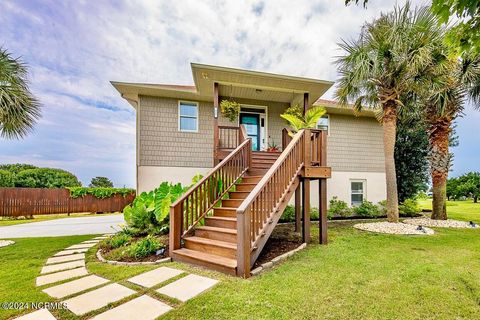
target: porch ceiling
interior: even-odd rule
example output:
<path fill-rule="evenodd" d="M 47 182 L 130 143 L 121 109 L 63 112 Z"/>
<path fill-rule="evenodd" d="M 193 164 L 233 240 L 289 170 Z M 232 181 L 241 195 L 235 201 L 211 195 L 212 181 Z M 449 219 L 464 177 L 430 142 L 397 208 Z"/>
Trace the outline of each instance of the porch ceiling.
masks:
<path fill-rule="evenodd" d="M 193 63 L 191 64 L 194 81 L 198 91 L 202 95 L 213 95 L 213 82 L 219 83 L 220 95 L 251 99 L 284 102 L 294 102 L 306 92 L 310 93 L 310 105 L 325 93 L 333 84 L 333 82 L 315 79 L 290 76 L 238 69 L 198 64 Z"/>

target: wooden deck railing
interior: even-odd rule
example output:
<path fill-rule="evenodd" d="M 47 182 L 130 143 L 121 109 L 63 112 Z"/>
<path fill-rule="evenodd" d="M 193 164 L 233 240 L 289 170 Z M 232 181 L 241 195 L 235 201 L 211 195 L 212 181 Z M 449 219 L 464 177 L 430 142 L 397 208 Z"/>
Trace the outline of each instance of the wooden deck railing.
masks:
<path fill-rule="evenodd" d="M 172 251 L 180 248 L 181 244 L 181 239 L 191 231 L 209 213 L 228 191 L 243 175 L 251 167 L 251 141 L 245 133 L 244 128 L 239 128 L 239 138 L 243 139 L 242 143 L 221 162 L 207 175 L 191 188 L 170 207 L 170 250 Z"/>
<path fill-rule="evenodd" d="M 242 141 L 240 138 L 240 127 L 234 126 L 218 126 L 219 133 L 218 136 L 219 136 L 218 147 L 220 149 L 235 149 Z"/>

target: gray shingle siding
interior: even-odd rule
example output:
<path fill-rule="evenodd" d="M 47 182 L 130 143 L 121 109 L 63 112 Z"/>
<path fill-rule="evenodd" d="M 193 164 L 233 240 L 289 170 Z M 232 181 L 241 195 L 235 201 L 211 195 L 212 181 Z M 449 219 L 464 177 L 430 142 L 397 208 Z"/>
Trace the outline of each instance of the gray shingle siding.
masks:
<path fill-rule="evenodd" d="M 139 122 L 139 165 L 144 166 L 208 168 L 213 166 L 213 104 L 209 102 L 199 102 L 199 124 L 198 133 L 182 132 L 178 130 L 178 99 L 141 96 L 140 101 Z M 373 172 L 384 172 L 382 128 L 375 119 L 371 118 L 331 114 L 330 119 L 330 135 L 328 139 L 328 164 L 336 171 Z M 274 143 L 281 148 L 281 131 L 285 126 L 285 122 L 280 116 L 287 106 L 285 103 L 245 101 L 237 101 L 241 103 L 261 105 L 268 107 L 268 115 L 269 143 Z M 230 122 L 220 114 L 219 119 L 219 125 L 237 125 Z"/>
<path fill-rule="evenodd" d="M 332 114 L 330 117 L 330 134 L 328 138 L 327 151 L 327 163 L 335 171 L 375 172 L 385 172 L 384 164 L 383 137 L 382 128 L 376 119 L 372 118 L 351 116 Z"/>

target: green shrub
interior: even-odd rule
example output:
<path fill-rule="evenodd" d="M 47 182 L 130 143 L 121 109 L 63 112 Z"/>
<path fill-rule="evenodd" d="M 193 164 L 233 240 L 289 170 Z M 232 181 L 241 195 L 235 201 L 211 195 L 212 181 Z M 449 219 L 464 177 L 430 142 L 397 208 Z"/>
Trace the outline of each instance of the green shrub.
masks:
<path fill-rule="evenodd" d="M 114 235 L 104 240 L 100 243 L 100 247 L 103 248 L 113 249 L 121 247 L 126 245 L 129 244 L 132 238 L 131 236 L 122 232 L 119 233 Z"/>
<path fill-rule="evenodd" d="M 70 192 L 70 197 L 74 198 L 83 197 L 88 194 L 92 195 L 95 197 L 100 199 L 112 197 L 114 195 L 119 194 L 125 197 L 126 196 L 135 192 L 135 189 L 125 188 L 108 188 L 100 187 L 96 188 L 84 187 L 71 187 L 73 188 L 68 188 Z"/>
<path fill-rule="evenodd" d="M 82 186 L 76 176 L 69 172 L 64 170 L 51 168 L 37 168 L 35 169 L 31 169 L 23 170 L 16 174 L 14 183 L 16 187 L 39 188 L 56 188 L 77 187 Z"/>
<path fill-rule="evenodd" d="M 387 213 L 387 206 L 386 208 L 387 201 L 385 200 L 381 200 L 383 201 L 378 202 L 377 206 L 379 210 L 379 214 L 382 216 L 385 216 Z"/>
<path fill-rule="evenodd" d="M 129 227 L 134 229 L 136 233 L 144 234 L 146 233 L 153 234 L 167 233 L 169 226 L 169 214 L 171 204 L 185 192 L 188 188 L 183 187 L 181 184 L 174 184 L 166 182 L 163 182 L 159 187 L 152 191 L 142 193 L 135 198 L 131 205 L 126 206 L 123 211 L 124 217 Z"/>
<path fill-rule="evenodd" d="M 134 243 L 127 249 L 127 253 L 130 257 L 138 259 L 146 257 L 155 254 L 155 252 L 165 246 L 158 240 L 150 235 Z"/>
<path fill-rule="evenodd" d="M 364 200 L 361 205 L 354 207 L 353 210 L 355 216 L 364 217 L 376 217 L 380 216 L 380 212 L 378 207 L 371 202 L 369 201 Z"/>
<path fill-rule="evenodd" d="M 285 222 L 294 222 L 295 220 L 295 207 L 291 205 L 287 205 L 280 219 L 280 221 Z"/>
<path fill-rule="evenodd" d="M 406 199 L 399 207 L 399 211 L 400 215 L 409 217 L 416 216 L 420 212 L 420 208 L 416 200 L 412 199 Z"/>
<path fill-rule="evenodd" d="M 16 163 L 18 164 L 6 164 L 0 165 L 0 170 L 4 170 L 8 171 L 14 175 L 17 174 L 22 171 L 30 169 L 37 169 L 38 167 L 28 164 L 22 164 Z"/>
<path fill-rule="evenodd" d="M 14 178 L 12 173 L 6 170 L 1 170 L 0 168 L 0 187 L 14 187 Z"/>
<path fill-rule="evenodd" d="M 330 217 L 330 219 L 333 217 L 347 217 L 352 216 L 352 209 L 348 207 L 348 205 L 345 201 L 339 200 L 335 195 L 331 201 L 330 199 L 330 203 L 329 208 L 327 212 L 327 217 Z"/>

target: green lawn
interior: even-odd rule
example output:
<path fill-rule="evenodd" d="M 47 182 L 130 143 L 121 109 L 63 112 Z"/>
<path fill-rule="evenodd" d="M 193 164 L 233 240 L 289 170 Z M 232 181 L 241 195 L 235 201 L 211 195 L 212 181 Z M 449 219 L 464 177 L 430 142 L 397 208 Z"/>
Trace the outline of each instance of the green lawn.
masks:
<path fill-rule="evenodd" d="M 465 201 L 447 201 L 447 214 L 449 219 L 463 220 L 468 221 L 474 221 L 480 224 L 480 203 L 475 203 L 471 200 L 467 200 Z M 430 209 L 431 211 L 432 206 L 431 199 L 426 200 L 420 200 L 419 203 L 422 209 Z"/>
<path fill-rule="evenodd" d="M 366 233 L 351 228 L 353 222 L 329 222 L 329 246 L 321 246 L 314 243 L 272 270 L 247 280 L 231 277 L 176 263 L 171 265 L 200 274 L 212 276 L 222 281 L 215 288 L 185 304 L 156 295 L 176 307 L 164 319 L 400 319 L 480 319 L 480 230 L 436 229 L 435 236 L 397 236 Z M 15 246 L 0 249 L 0 301 L 49 301 L 48 297 L 34 287 L 34 280 L 45 260 L 56 251 L 88 237 L 71 237 L 20 239 Z M 154 294 L 152 290 L 144 290 L 137 286 L 126 283 L 125 279 L 155 267 L 149 266 L 114 266 L 97 262 L 92 249 L 88 254 L 87 267 L 90 271 L 129 286 L 142 293 Z M 467 201 L 448 206 L 450 217 L 457 219 L 480 221 L 480 204 L 473 204 Z M 56 311 L 54 315 L 67 319 L 79 319 L 67 311 Z M 14 314 L 0 310 L 0 319 Z M 313 236 L 318 240 L 318 230 L 314 227 Z M 86 319 L 94 314 L 90 314 L 80 319 Z"/>
<path fill-rule="evenodd" d="M 63 218 L 80 217 L 90 217 L 98 214 L 92 213 L 73 213 L 69 215 L 67 214 L 61 214 L 41 215 L 37 215 L 33 216 L 33 219 L 27 219 L 23 217 L 21 218 L 15 219 L 3 217 L 0 217 L 0 226 L 7 226 L 21 224 L 51 220 Z M 121 214 L 119 213 L 111 213 L 107 214 L 101 214 L 104 215 Z"/>

